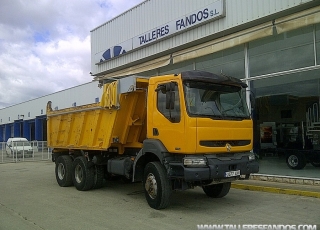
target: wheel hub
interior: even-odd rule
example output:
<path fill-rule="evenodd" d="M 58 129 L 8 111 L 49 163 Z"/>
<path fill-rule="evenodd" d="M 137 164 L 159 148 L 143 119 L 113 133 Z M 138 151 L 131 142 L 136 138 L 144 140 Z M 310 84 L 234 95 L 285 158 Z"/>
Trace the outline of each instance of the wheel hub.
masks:
<path fill-rule="evenodd" d="M 59 163 L 58 168 L 58 176 L 60 180 L 63 180 L 65 176 L 65 170 L 66 172 L 64 165 L 61 163 Z"/>
<path fill-rule="evenodd" d="M 150 198 L 155 199 L 157 195 L 157 182 L 155 176 L 151 173 L 149 173 L 146 180 L 145 184 L 145 188 L 147 192 L 150 197 Z"/>
<path fill-rule="evenodd" d="M 81 166 L 80 165 L 76 165 L 75 170 L 75 178 L 77 183 L 81 183 L 83 179 L 83 171 Z"/>
<path fill-rule="evenodd" d="M 295 155 L 291 155 L 290 157 L 289 155 L 288 162 L 290 166 L 295 167 L 298 165 L 298 159 Z"/>

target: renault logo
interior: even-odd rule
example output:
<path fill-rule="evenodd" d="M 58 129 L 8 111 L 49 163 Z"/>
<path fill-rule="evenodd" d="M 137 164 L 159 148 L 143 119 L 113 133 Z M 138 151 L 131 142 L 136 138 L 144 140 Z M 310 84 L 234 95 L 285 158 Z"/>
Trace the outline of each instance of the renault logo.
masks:
<path fill-rule="evenodd" d="M 227 152 L 230 152 L 232 147 L 228 142 L 225 147 L 226 147 Z"/>

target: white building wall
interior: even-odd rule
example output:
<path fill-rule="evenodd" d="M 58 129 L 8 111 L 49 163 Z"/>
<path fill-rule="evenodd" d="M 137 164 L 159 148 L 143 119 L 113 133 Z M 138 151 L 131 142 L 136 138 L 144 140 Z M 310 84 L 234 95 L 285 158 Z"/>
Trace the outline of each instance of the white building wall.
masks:
<path fill-rule="evenodd" d="M 144 33 L 168 22 L 207 6 L 218 0 L 202 0 L 198 1 L 192 0 L 147 0 L 91 31 L 91 42 L 92 70 L 93 74 L 99 74 L 105 71 L 151 56 L 176 48 L 185 44 L 231 28 L 237 27 L 264 17 L 313 1 L 314 0 L 247 0 L 243 1 L 231 0 L 225 0 L 226 15 L 222 18 L 190 29 L 183 32 L 158 41 L 118 57 L 99 65 L 95 65 L 94 59 L 94 55 L 122 42 Z M 0 109 L 0 124 L 12 123 L 15 120 L 22 119 L 22 114 L 24 120 L 34 119 L 37 116 L 45 115 L 47 102 L 52 100 L 52 108 L 58 107 L 60 109 L 71 107 L 75 101 L 77 105 L 91 104 L 95 102 L 95 98 L 100 98 L 102 93 L 101 89 L 97 87 L 98 82 L 91 82 L 86 84 L 52 94 L 2 109 Z"/>
<path fill-rule="evenodd" d="M 226 17 L 186 30 L 180 34 L 176 34 L 168 38 L 164 38 L 151 44 L 132 51 L 126 54 L 97 65 L 96 54 L 100 53 L 112 47 L 144 33 L 168 22 L 178 19 L 182 16 L 203 8 L 217 1 L 218 0 L 202 0 L 198 1 L 190 0 L 147 0 L 91 31 L 91 37 L 92 41 L 91 45 L 92 71 L 93 75 L 97 75 L 101 73 L 142 59 L 151 56 L 160 54 L 171 49 L 218 33 L 226 30 L 234 28 L 270 15 L 284 11 L 296 6 L 311 2 L 312 0 L 250 0 L 241 1 L 231 0 L 225 0 Z"/>
<path fill-rule="evenodd" d="M 48 101 L 52 101 L 52 108 L 58 107 L 60 109 L 72 107 L 75 102 L 76 106 L 94 103 L 97 97 L 100 102 L 102 93 L 102 89 L 98 87 L 98 82 L 90 82 L 85 84 L 61 91 L 48 95 L 32 100 L 28 101 L 12 106 L 6 108 L 0 109 L 0 125 L 13 122 L 20 119 L 27 120 L 34 119 L 38 116 L 45 115 L 46 113 L 46 106 Z"/>

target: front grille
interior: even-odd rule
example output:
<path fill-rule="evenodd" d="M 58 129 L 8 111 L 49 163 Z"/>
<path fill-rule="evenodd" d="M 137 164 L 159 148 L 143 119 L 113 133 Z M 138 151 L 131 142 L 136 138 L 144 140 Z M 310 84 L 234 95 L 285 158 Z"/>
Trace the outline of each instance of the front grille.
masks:
<path fill-rule="evenodd" d="M 228 140 L 220 141 L 222 140 L 217 141 L 208 140 L 204 141 L 200 141 L 200 145 L 202 146 L 209 147 L 225 147 L 227 143 L 234 147 L 235 146 L 243 146 L 248 145 L 252 142 L 249 140 Z"/>

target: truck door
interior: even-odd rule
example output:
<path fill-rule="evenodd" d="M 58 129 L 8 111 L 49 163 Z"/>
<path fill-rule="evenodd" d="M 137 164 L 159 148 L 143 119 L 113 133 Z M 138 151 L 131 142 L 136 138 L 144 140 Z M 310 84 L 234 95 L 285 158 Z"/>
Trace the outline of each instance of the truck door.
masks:
<path fill-rule="evenodd" d="M 154 109 L 152 117 L 152 138 L 158 139 L 162 142 L 169 152 L 174 152 L 178 153 L 182 151 L 185 144 L 185 137 L 184 117 L 181 111 L 181 92 L 183 92 L 179 88 L 178 82 L 171 81 L 171 82 L 157 84 L 155 87 L 156 88 L 153 101 L 154 101 Z"/>

